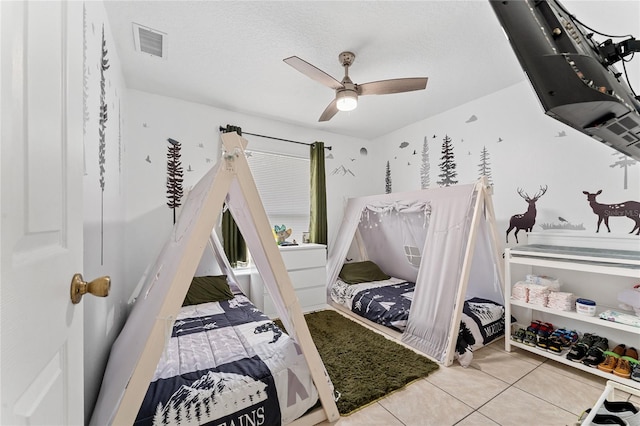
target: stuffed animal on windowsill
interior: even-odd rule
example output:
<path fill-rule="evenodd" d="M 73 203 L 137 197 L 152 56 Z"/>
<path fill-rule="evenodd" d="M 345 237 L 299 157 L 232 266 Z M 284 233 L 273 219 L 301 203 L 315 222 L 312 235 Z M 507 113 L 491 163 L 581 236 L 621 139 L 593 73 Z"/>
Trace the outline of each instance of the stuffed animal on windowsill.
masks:
<path fill-rule="evenodd" d="M 291 236 L 292 231 L 291 228 L 287 229 L 285 225 L 275 225 L 274 228 L 274 233 L 278 245 L 291 245 L 285 240 Z"/>

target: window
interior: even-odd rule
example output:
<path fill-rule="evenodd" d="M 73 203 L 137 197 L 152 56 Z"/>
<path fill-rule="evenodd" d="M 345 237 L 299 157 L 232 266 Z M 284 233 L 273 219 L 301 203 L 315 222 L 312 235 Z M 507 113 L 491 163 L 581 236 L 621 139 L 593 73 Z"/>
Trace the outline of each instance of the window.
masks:
<path fill-rule="evenodd" d="M 310 218 L 310 158 L 302 158 L 289 155 L 251 151 L 247 151 L 247 159 L 272 229 L 276 225 L 284 225 L 292 230 L 292 235 L 286 240 L 291 242 L 295 239 L 297 243 L 302 243 L 302 233 L 308 231 Z"/>

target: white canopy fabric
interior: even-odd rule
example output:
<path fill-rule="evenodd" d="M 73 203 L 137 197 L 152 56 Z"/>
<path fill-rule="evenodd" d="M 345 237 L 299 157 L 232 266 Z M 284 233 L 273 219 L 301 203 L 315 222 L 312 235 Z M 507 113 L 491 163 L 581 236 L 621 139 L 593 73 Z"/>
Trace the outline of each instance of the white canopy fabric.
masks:
<path fill-rule="evenodd" d="M 446 365 L 451 364 L 464 300 L 473 297 L 480 297 L 503 303 L 501 270 L 496 245 L 492 208 L 484 180 L 474 184 L 355 198 L 348 201 L 342 225 L 328 256 L 328 299 L 330 285 L 334 283 L 347 257 L 351 260 L 372 260 L 389 275 L 416 283 L 408 324 L 402 336 L 403 341 Z"/>

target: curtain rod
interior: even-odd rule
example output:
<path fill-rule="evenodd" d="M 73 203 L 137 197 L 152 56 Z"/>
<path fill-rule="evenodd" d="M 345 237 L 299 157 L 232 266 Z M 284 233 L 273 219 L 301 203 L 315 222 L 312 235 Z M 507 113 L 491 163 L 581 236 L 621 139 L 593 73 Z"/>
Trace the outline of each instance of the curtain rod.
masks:
<path fill-rule="evenodd" d="M 313 145 L 308 143 L 291 140 L 280 138 L 269 136 L 259 134 L 251 133 L 241 130 L 241 133 L 244 134 L 260 137 L 265 138 L 276 140 L 293 143 L 310 146 Z M 220 126 L 219 129 L 222 132 L 227 131 L 227 128 L 225 127 Z M 330 150 L 332 150 L 332 146 L 325 146 L 325 149 Z"/>

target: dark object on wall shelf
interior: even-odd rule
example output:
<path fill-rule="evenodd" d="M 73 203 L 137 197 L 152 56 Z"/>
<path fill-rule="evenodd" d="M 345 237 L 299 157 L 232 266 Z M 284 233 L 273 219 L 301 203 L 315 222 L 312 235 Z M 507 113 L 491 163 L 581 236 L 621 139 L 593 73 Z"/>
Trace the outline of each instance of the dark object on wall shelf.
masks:
<path fill-rule="evenodd" d="M 640 42 L 631 37 L 619 43 L 614 43 L 609 39 L 599 44 L 592 39 L 593 33 L 572 15 L 556 0 L 497 1 L 489 0 L 523 69 L 529 78 L 546 114 L 635 159 L 640 161 L 640 100 L 612 64 L 635 52 L 640 52 Z"/>

